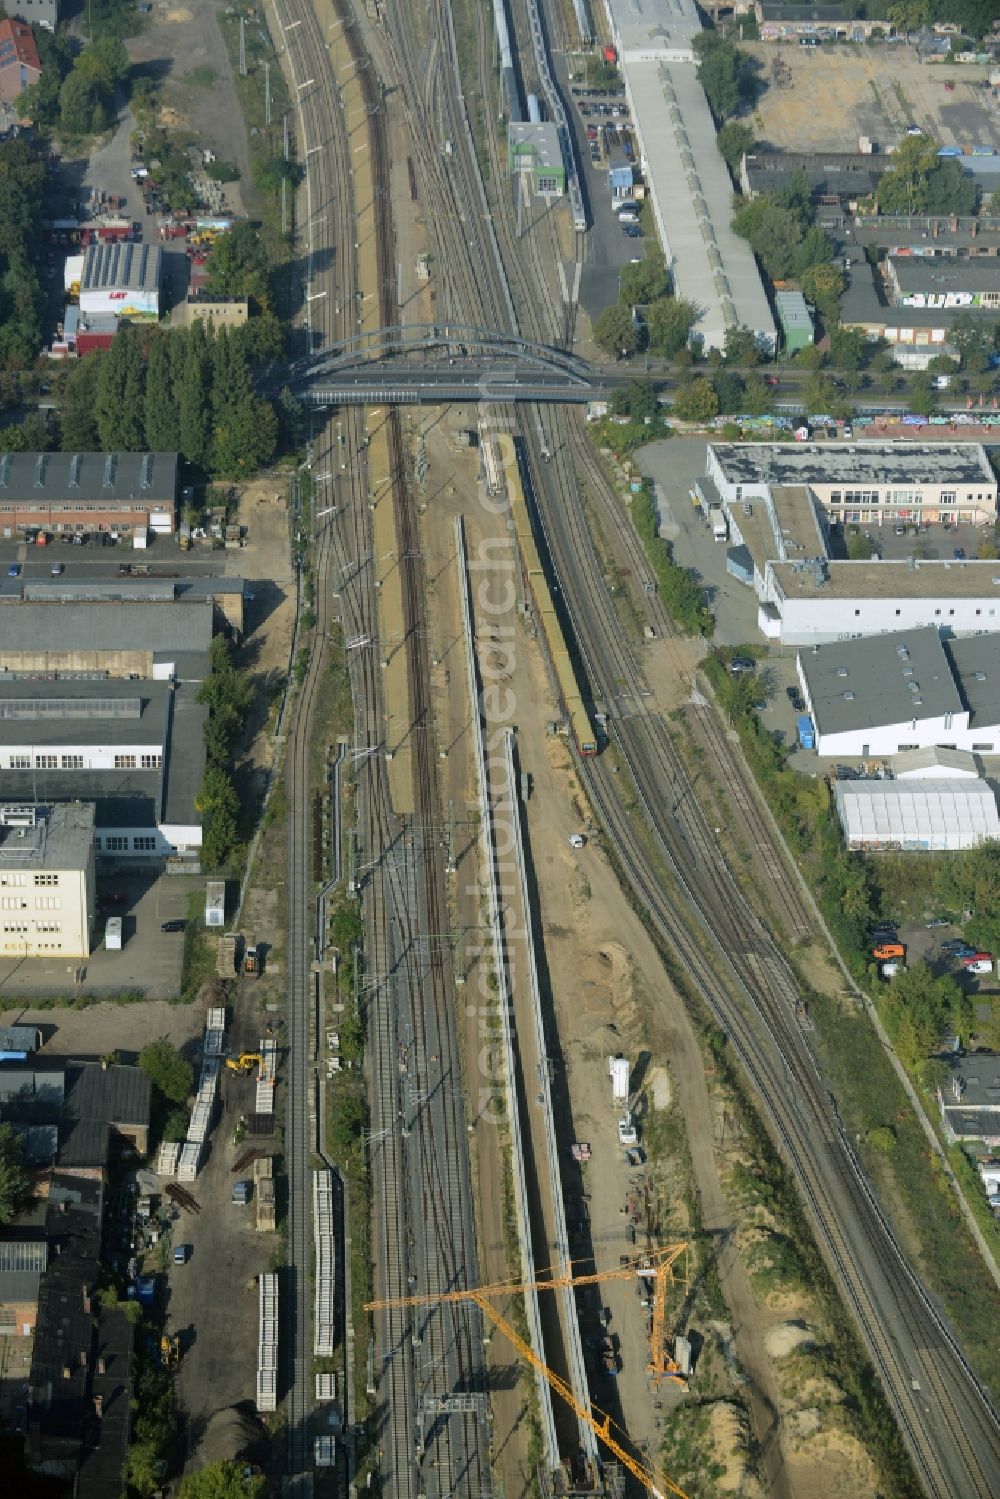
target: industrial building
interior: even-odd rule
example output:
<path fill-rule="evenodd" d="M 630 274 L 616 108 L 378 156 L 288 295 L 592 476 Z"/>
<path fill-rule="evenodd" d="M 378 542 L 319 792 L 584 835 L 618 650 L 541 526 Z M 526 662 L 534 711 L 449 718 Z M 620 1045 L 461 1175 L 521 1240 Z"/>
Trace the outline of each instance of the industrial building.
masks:
<path fill-rule="evenodd" d="M 862 42 L 876 31 L 885 37 L 893 34 L 893 24 L 886 20 L 861 19 L 846 7 L 832 3 L 810 4 L 792 4 L 776 3 L 772 0 L 755 0 L 754 9 L 757 17 L 760 40 L 770 42 L 841 40 Z"/>
<path fill-rule="evenodd" d="M 175 531 L 179 456 L 175 453 L 72 453 L 0 452 L 0 534 L 5 540 L 34 533 L 114 532 L 132 538 L 139 534 L 143 539 L 150 530 L 164 535 Z"/>
<path fill-rule="evenodd" d="M 84 255 L 79 297 L 80 316 L 111 314 L 118 318 L 149 321 L 159 319 L 161 308 L 162 251 L 158 245 L 121 242 L 96 242 L 87 247 Z"/>
<path fill-rule="evenodd" d="M 843 759 L 885 758 L 934 747 L 983 755 L 1000 755 L 1000 657 L 994 636 L 980 636 L 959 640 L 943 640 L 938 630 L 931 627 L 814 645 L 797 653 L 797 674 L 814 727 L 818 754 Z M 945 762 L 937 779 L 953 779 L 960 766 Z"/>
<path fill-rule="evenodd" d="M 775 194 L 790 186 L 800 174 L 805 180 L 814 204 L 827 207 L 835 205 L 851 210 L 875 192 L 881 177 L 892 162 L 888 156 L 833 151 L 801 153 L 759 149 L 742 156 L 739 173 L 741 192 L 751 200 L 763 194 Z"/>
<path fill-rule="evenodd" d="M 704 508 L 718 504 L 725 517 L 731 544 L 727 557 L 728 572 L 754 589 L 759 602 L 758 625 L 765 638 L 793 645 L 852 639 L 932 625 L 954 636 L 992 634 L 1000 628 L 1000 575 L 995 562 L 974 560 L 838 560 L 830 556 L 829 535 L 832 524 L 879 526 L 898 523 L 994 520 L 997 485 L 980 445 L 864 443 L 832 446 L 804 444 L 709 445 L 706 481 L 698 486 Z"/>
<path fill-rule="evenodd" d="M 77 801 L 60 805 L 6 802 L 0 804 L 0 952 L 22 958 L 60 956 L 81 959 L 90 955 L 95 916 L 94 807 Z M 13 792 L 3 777 L 4 797 Z"/>
<path fill-rule="evenodd" d="M 978 524 L 994 523 L 997 519 L 998 484 L 981 443 L 861 441 L 835 444 L 709 444 L 707 474 L 715 483 L 725 504 L 736 506 L 764 495 L 773 486 L 806 486 L 832 519 L 877 526 L 897 520 Z"/>
<path fill-rule="evenodd" d="M 839 312 L 842 326 L 860 329 L 870 341 L 884 340 L 891 348 L 898 363 L 909 369 L 925 369 L 934 357 L 941 354 L 957 358 L 957 349 L 950 339 L 957 318 L 983 319 L 985 327 L 991 328 L 996 319 L 996 310 L 980 306 L 925 307 L 889 305 L 881 298 L 874 268 L 862 254 L 851 255 L 845 290 L 841 297 Z"/>
<path fill-rule="evenodd" d="M 714 122 L 696 72 L 693 41 L 702 28 L 695 0 L 654 0 L 645 6 L 637 0 L 605 0 L 608 22 L 617 53 L 640 154 L 640 162 L 657 229 L 677 296 L 691 301 L 701 312 L 693 333 L 706 348 L 722 348 L 727 327 L 745 326 L 754 332 L 762 351 L 774 352 L 778 334 L 750 245 L 732 232 L 732 186 L 727 167 L 718 150 Z"/>
<path fill-rule="evenodd" d="M 203 322 L 213 330 L 239 328 L 247 322 L 249 315 L 248 298 L 229 298 L 213 297 L 205 292 L 194 295 L 190 295 L 174 309 L 171 320 L 173 325 L 184 328 L 190 327 L 196 322 Z"/>
<path fill-rule="evenodd" d="M 551 122 L 511 121 L 508 126 L 508 169 L 511 174 L 530 177 L 533 195 L 544 198 L 559 198 L 566 194 L 566 173 L 557 126 Z"/>
<path fill-rule="evenodd" d="M 886 280 L 896 306 L 924 308 L 953 308 L 957 309 L 986 308 L 995 313 L 1000 309 L 1000 261 L 994 255 L 969 258 L 927 256 L 889 257 L 885 263 Z"/>
<path fill-rule="evenodd" d="M 0 1228 L 0 1330 L 9 1341 L 0 1375 L 0 1393 L 9 1429 L 23 1433 L 25 1465 L 82 1499 L 104 1499 L 122 1492 L 131 1421 L 132 1375 L 132 1324 L 121 1305 L 96 1296 L 104 1269 L 103 1238 L 107 1177 L 113 1149 L 121 1139 L 142 1153 L 148 1148 L 151 1084 L 139 1068 L 86 1061 L 53 1066 L 41 1061 L 30 1067 L 6 1065 L 0 1070 L 0 1120 L 18 1132 L 29 1151 L 48 1140 L 48 1153 L 28 1155 L 36 1171 L 34 1200 L 27 1210 Z"/>
<path fill-rule="evenodd" d="M 966 1143 L 994 1148 L 1000 1147 L 1000 1056 L 974 1052 L 950 1058 L 948 1064 L 950 1076 L 938 1086 L 937 1094 L 944 1132 L 950 1143 Z"/>
<path fill-rule="evenodd" d="M 857 852 L 914 852 L 957 851 L 974 847 L 985 840 L 1000 838 L 1000 827 L 995 794 L 985 779 L 970 780 L 918 780 L 914 782 L 876 779 L 836 781 L 834 788 L 835 803 L 848 849 Z"/>

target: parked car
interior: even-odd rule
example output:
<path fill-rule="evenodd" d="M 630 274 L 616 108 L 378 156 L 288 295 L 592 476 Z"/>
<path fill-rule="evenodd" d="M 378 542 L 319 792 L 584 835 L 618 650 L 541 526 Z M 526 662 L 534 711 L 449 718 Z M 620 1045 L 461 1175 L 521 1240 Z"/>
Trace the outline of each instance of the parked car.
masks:
<path fill-rule="evenodd" d="M 586 839 L 584 835 L 579 833 L 575 833 L 569 836 L 570 846 L 576 849 L 582 849 L 586 843 Z"/>
<path fill-rule="evenodd" d="M 925 923 L 926 929 L 931 930 L 948 926 L 951 924 L 949 919 L 944 917 L 938 917 L 930 920 Z"/>
<path fill-rule="evenodd" d="M 176 1244 L 173 1249 L 173 1263 L 182 1265 L 186 1263 L 189 1257 L 191 1246 L 187 1244 Z"/>
<path fill-rule="evenodd" d="M 16 578 L 20 576 L 21 572 L 21 565 L 17 563 L 12 563 L 8 566 L 7 575 L 10 578 Z"/>
<path fill-rule="evenodd" d="M 50 575 L 53 577 L 59 577 L 65 570 L 65 566 L 61 563 L 53 563 L 50 568 Z"/>
<path fill-rule="evenodd" d="M 185 931 L 186 927 L 186 919 L 172 919 L 162 923 L 160 928 L 162 933 L 172 933 Z"/>
<path fill-rule="evenodd" d="M 751 672 L 755 669 L 755 663 L 752 658 L 736 657 L 730 663 L 730 671 L 734 676 Z"/>
<path fill-rule="evenodd" d="M 964 547 L 957 547 L 953 549 L 953 554 L 954 560 L 966 560 L 966 552 Z"/>
<path fill-rule="evenodd" d="M 941 952 L 948 956 L 961 957 L 972 956 L 976 950 L 963 939 L 951 939 L 941 944 Z"/>
<path fill-rule="evenodd" d="M 786 695 L 792 707 L 797 713 L 805 710 L 805 704 L 798 686 L 791 686 L 786 689 Z"/>

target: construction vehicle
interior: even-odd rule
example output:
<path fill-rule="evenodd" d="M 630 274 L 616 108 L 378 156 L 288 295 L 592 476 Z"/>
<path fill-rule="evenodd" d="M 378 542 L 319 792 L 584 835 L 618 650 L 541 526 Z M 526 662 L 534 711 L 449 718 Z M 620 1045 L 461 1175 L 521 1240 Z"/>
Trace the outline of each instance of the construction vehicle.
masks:
<path fill-rule="evenodd" d="M 260 970 L 258 949 L 255 943 L 247 943 L 244 950 L 243 967 L 243 972 L 248 975 L 259 976 Z"/>
<path fill-rule="evenodd" d="M 241 1074 L 251 1071 L 255 1066 L 262 1070 L 264 1063 L 263 1056 L 259 1053 L 239 1053 L 241 1054 L 225 1056 L 225 1065 L 228 1070 Z"/>
<path fill-rule="evenodd" d="M 163 1367 L 168 1369 L 176 1366 L 180 1359 L 180 1339 L 178 1334 L 169 1335 L 165 1333 L 160 1338 L 160 1356 Z"/>
<path fill-rule="evenodd" d="M 686 1243 L 676 1243 L 634 1259 L 623 1258 L 619 1268 L 578 1276 L 563 1272 L 552 1273 L 550 1279 L 520 1283 L 503 1283 L 466 1290 L 371 1301 L 363 1309 L 373 1311 L 399 1307 L 413 1307 L 466 1301 L 477 1305 L 486 1319 L 502 1333 L 528 1363 L 543 1376 L 554 1391 L 592 1431 L 625 1468 L 647 1489 L 654 1499 L 665 1499 L 668 1494 L 687 1499 L 685 1493 L 646 1459 L 638 1459 L 623 1444 L 629 1438 L 608 1413 L 593 1404 L 589 1409 L 579 1402 L 571 1387 L 541 1360 L 532 1347 L 492 1305 L 492 1299 L 530 1291 L 550 1291 L 642 1276 L 653 1281 L 653 1310 L 649 1372 L 657 1378 L 674 1378 L 686 1387 L 687 1375 L 681 1364 L 667 1354 L 665 1338 L 667 1285 L 674 1282 L 673 1266 L 688 1247 Z"/>
<path fill-rule="evenodd" d="M 905 944 L 893 941 L 885 941 L 873 946 L 872 955 L 877 961 L 883 962 L 898 959 L 905 959 L 906 953 Z"/>

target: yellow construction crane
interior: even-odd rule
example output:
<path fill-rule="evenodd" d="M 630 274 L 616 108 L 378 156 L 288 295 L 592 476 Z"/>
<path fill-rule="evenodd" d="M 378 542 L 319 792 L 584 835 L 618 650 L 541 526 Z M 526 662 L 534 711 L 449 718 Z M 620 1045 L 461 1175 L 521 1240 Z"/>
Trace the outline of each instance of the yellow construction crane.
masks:
<path fill-rule="evenodd" d="M 161 1336 L 160 1345 L 161 1362 L 164 1368 L 174 1367 L 180 1360 L 180 1339 L 178 1334 L 170 1335 L 165 1333 Z"/>
<path fill-rule="evenodd" d="M 237 1056 L 226 1056 L 225 1063 L 227 1069 L 239 1073 L 249 1072 L 254 1066 L 263 1067 L 264 1058 L 260 1053 L 242 1053 Z"/>
<path fill-rule="evenodd" d="M 492 1305 L 492 1299 L 530 1291 L 549 1291 L 568 1287 L 572 1288 L 639 1276 L 654 1280 L 652 1343 L 649 1371 L 660 1376 L 677 1377 L 683 1372 L 666 1354 L 664 1343 L 667 1282 L 674 1283 L 673 1266 L 689 1246 L 680 1242 L 624 1263 L 617 1269 L 574 1276 L 567 1271 L 554 1274 L 548 1279 L 524 1283 L 506 1282 L 467 1290 L 376 1300 L 364 1305 L 366 1310 L 462 1302 L 473 1302 L 574 1412 L 588 1426 L 616 1458 L 657 1499 L 664 1499 L 668 1493 L 682 1499 L 687 1497 L 667 1476 L 636 1459 L 612 1434 L 612 1417 L 594 1405 L 589 1410 L 580 1403 L 566 1382 L 540 1359 L 531 1347 Z"/>

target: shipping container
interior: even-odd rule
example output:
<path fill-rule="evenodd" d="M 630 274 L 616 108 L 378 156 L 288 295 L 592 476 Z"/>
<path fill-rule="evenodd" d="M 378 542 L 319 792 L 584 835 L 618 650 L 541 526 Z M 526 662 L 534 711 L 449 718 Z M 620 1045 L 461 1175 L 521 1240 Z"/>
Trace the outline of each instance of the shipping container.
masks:
<path fill-rule="evenodd" d="M 798 743 L 801 748 L 811 750 L 815 748 L 815 734 L 813 722 L 810 716 L 806 714 L 800 714 L 797 719 L 797 727 Z"/>

